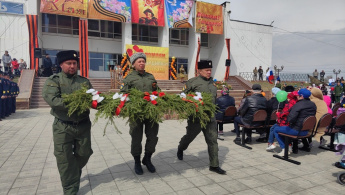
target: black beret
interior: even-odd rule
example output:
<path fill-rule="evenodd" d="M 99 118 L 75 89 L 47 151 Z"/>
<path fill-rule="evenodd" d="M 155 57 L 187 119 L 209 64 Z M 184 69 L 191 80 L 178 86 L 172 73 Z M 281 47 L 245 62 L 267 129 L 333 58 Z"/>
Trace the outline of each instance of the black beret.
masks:
<path fill-rule="evenodd" d="M 295 89 L 293 86 L 289 85 L 285 87 L 285 91 L 288 92 L 293 92 Z"/>
<path fill-rule="evenodd" d="M 76 51 L 72 50 L 69 50 L 65 51 L 59 51 L 61 52 L 57 53 L 56 58 L 57 56 L 57 61 L 59 65 L 65 61 L 70 60 L 77 60 L 75 61 L 79 62 L 78 53 Z"/>
<path fill-rule="evenodd" d="M 212 68 L 212 61 L 202 61 L 198 62 L 198 69 L 201 69 Z"/>
<path fill-rule="evenodd" d="M 252 86 L 252 90 L 261 90 L 262 89 L 260 84 L 255 84 Z"/>

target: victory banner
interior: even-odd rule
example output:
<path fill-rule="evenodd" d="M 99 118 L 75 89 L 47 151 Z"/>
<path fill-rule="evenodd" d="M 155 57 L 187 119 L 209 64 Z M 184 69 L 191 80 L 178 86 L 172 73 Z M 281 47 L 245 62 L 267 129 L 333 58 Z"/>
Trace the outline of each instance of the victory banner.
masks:
<path fill-rule="evenodd" d="M 144 24 L 148 25 L 159 26 L 164 26 L 164 19 L 165 21 L 164 14 L 164 0 L 133 0 L 131 1 L 132 13 L 132 23 Z"/>
<path fill-rule="evenodd" d="M 126 47 L 127 54 L 130 56 L 137 52 L 141 52 L 145 53 L 147 58 L 146 61 L 146 66 L 145 70 L 150 73 L 153 74 L 157 81 L 158 80 L 168 80 L 169 78 L 169 48 L 167 47 L 155 47 L 149 46 L 131 45 L 127 44 Z"/>
<path fill-rule="evenodd" d="M 166 8 L 166 12 L 168 19 L 168 24 L 169 28 L 189 28 L 193 26 L 192 21 L 193 14 L 194 12 L 193 10 L 194 0 L 166 0 L 165 3 Z"/>
<path fill-rule="evenodd" d="M 40 8 L 40 12 L 45 13 L 63 15 L 73 16 L 75 17 L 86 18 L 87 16 L 87 10 L 88 0 L 41 0 Z"/>
<path fill-rule="evenodd" d="M 109 20 L 120 22 L 125 22 L 130 23 L 131 21 L 131 0 L 90 0 L 89 3 L 89 13 L 88 18 L 94 19 Z"/>
<path fill-rule="evenodd" d="M 223 34 L 223 8 L 221 5 L 217 5 L 208 3 L 200 2 L 196 2 L 196 14 L 195 18 L 196 22 L 196 32 L 198 33 L 219 34 Z"/>

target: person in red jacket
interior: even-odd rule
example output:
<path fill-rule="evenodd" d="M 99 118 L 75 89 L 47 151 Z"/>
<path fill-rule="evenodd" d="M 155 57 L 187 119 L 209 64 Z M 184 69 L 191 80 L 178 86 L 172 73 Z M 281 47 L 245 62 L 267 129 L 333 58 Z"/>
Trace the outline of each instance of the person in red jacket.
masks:
<path fill-rule="evenodd" d="M 266 149 L 267 151 L 275 149 L 276 147 L 274 144 L 274 130 L 276 127 L 283 126 L 289 126 L 289 122 L 287 121 L 287 117 L 289 114 L 291 108 L 296 104 L 297 100 L 298 92 L 296 91 L 292 91 L 294 92 L 290 92 L 287 97 L 288 99 L 288 103 L 286 104 L 285 105 L 281 112 L 278 112 L 276 113 L 277 117 L 277 123 L 271 127 L 268 142 L 268 146 Z"/>
<path fill-rule="evenodd" d="M 20 74 L 19 69 L 19 64 L 16 58 L 13 58 L 12 63 L 11 61 L 12 65 L 12 72 L 17 76 Z"/>

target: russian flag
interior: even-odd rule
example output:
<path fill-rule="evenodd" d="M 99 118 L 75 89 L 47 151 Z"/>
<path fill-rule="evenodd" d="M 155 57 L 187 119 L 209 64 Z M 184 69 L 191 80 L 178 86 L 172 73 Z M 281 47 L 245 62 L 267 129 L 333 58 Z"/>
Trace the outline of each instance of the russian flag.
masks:
<path fill-rule="evenodd" d="M 272 84 L 274 83 L 272 82 L 274 79 L 273 72 L 270 68 L 269 70 L 266 74 L 266 78 L 269 83 Z"/>

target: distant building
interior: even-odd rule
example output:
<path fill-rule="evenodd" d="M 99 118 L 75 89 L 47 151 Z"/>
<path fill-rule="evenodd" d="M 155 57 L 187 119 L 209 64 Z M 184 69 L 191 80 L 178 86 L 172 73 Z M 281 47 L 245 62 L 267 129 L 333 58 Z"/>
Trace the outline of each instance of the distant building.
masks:
<path fill-rule="evenodd" d="M 230 75 L 237 75 L 241 72 L 251 72 L 256 67 L 262 66 L 264 70 L 271 65 L 272 57 L 272 26 L 252 23 L 235 20 L 229 20 L 227 15 L 224 15 L 224 35 L 195 33 L 195 28 L 183 29 L 169 29 L 167 25 L 163 27 L 151 26 L 139 24 L 123 23 L 109 21 L 88 19 L 89 64 L 89 73 L 90 77 L 109 77 L 108 65 L 115 65 L 121 62 L 122 55 L 125 51 L 126 44 L 131 44 L 155 46 L 160 47 L 169 47 L 169 57 L 175 56 L 177 59 L 178 69 L 182 64 L 186 69 L 189 78 L 194 77 L 194 67 L 195 65 L 198 37 L 201 41 L 200 60 L 212 60 L 213 64 L 213 77 L 221 81 L 225 75 L 225 59 L 227 59 L 227 50 L 225 42 L 225 38 L 230 38 L 231 65 L 230 70 Z M 29 14 L 38 15 L 38 42 L 44 53 L 49 53 L 54 64 L 57 51 L 64 50 L 79 50 L 79 18 L 68 16 L 40 13 L 39 8 L 41 0 L 17 0 L 16 2 L 24 3 L 24 14 Z M 7 49 L 11 56 L 17 58 L 23 58 L 29 64 L 29 47 L 28 42 L 29 38 L 27 25 L 25 15 L 17 15 L 0 13 L 0 27 L 1 39 L 0 46 L 1 56 Z M 225 14 L 230 8 L 230 3 L 226 3 Z"/>

